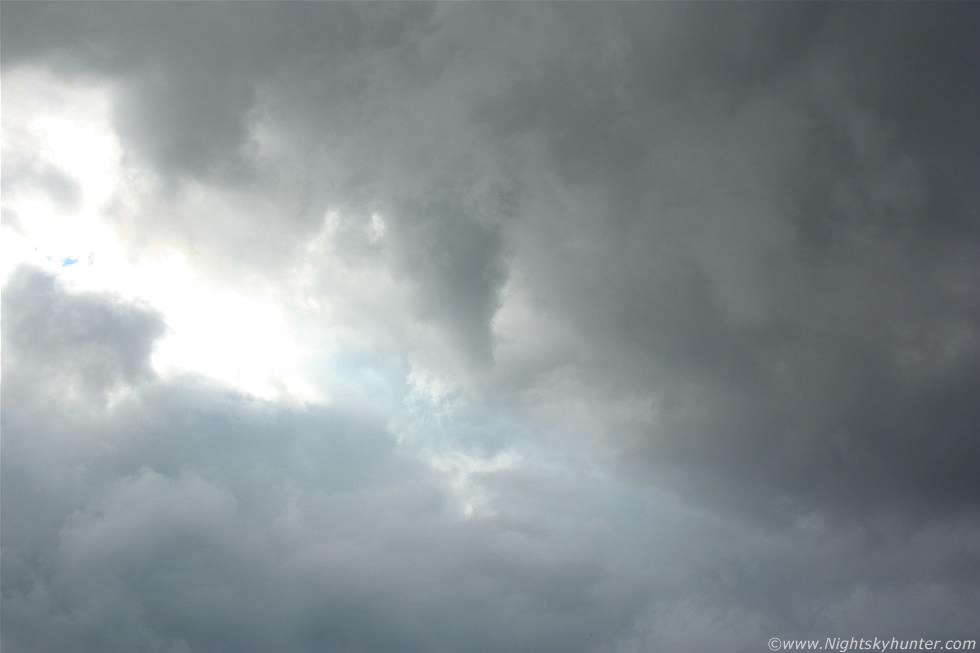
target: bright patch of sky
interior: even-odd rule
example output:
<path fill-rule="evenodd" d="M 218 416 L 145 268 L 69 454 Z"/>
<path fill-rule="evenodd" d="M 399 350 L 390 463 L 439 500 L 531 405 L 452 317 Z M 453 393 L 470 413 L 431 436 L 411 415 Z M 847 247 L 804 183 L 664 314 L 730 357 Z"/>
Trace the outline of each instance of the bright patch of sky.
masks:
<path fill-rule="evenodd" d="M 111 219 L 112 203 L 125 188 L 121 149 L 111 129 L 110 101 L 113 89 L 95 84 L 66 85 L 35 71 L 14 71 L 4 84 L 19 101 L 6 103 L 3 128 L 5 157 L 30 152 L 43 164 L 63 174 L 81 189 L 78 205 L 64 207 L 39 189 L 20 189 L 4 198 L 4 213 L 16 217 L 16 225 L 4 225 L 2 234 L 3 280 L 20 263 L 29 262 L 53 272 L 72 289 L 114 293 L 149 304 L 163 314 L 169 331 L 159 344 L 152 361 L 160 374 L 196 373 L 219 380 L 239 390 L 264 399 L 290 398 L 308 402 L 324 399 L 307 380 L 303 351 L 291 332 L 283 308 L 232 289 L 218 287 L 198 275 L 181 251 L 153 250 L 134 261 L 114 231 Z"/>
<path fill-rule="evenodd" d="M 314 281 L 302 256 L 293 266 L 292 290 L 301 294 L 298 303 L 289 295 L 278 302 L 260 294 L 221 285 L 196 269 L 185 254 L 170 246 L 150 246 L 134 257 L 114 227 L 112 211 L 134 198 L 126 196 L 133 172 L 127 166 L 111 125 L 112 87 L 89 82 L 66 85 L 37 71 L 16 70 L 4 82 L 18 100 L 4 108 L 4 156 L 18 156 L 30 151 L 42 164 L 61 173 L 81 190 L 77 204 L 65 207 L 42 188 L 19 188 L 3 200 L 4 214 L 16 216 L 16 223 L 2 226 L 2 282 L 20 262 L 46 269 L 73 291 L 109 292 L 153 307 L 163 315 L 168 330 L 156 347 L 151 361 L 158 375 L 198 374 L 218 381 L 236 390 L 261 399 L 294 402 L 331 402 L 334 391 L 356 396 L 374 410 L 389 413 L 389 427 L 397 439 L 445 474 L 464 515 L 493 514 L 487 498 L 471 479 L 479 473 L 519 467 L 523 457 L 512 449 L 487 452 L 466 451 L 454 445 L 458 413 L 468 404 L 461 391 L 419 359 L 400 370 L 353 349 L 357 339 L 341 324 L 324 326 L 334 310 L 303 292 Z M 325 217 L 323 227 L 306 245 L 305 254 L 310 261 L 332 252 L 330 240 L 350 227 L 333 211 Z M 383 216 L 373 213 L 362 229 L 368 243 L 380 247 L 388 231 Z M 360 270 L 345 282 L 355 284 L 378 271 Z"/>

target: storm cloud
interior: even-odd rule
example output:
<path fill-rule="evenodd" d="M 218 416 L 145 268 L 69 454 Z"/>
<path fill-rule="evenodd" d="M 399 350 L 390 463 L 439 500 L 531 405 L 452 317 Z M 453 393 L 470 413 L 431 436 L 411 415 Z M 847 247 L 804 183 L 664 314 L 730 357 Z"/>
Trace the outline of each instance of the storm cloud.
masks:
<path fill-rule="evenodd" d="M 100 3 L 3 3 L 3 231 L 19 263 L 3 279 L 2 644 L 17 651 L 759 651 L 770 638 L 976 638 L 980 527 L 980 236 L 974 175 L 980 166 L 978 9 L 967 3 L 822 4 L 724 3 Z"/>

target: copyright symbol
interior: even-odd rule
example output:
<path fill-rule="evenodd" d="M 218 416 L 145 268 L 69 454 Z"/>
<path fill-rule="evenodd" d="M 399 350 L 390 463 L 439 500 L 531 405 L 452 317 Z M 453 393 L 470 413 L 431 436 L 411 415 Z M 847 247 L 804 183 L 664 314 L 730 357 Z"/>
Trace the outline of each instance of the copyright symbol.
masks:
<path fill-rule="evenodd" d="M 769 640 L 768 644 L 770 651 L 778 651 L 781 647 L 781 643 L 779 639 L 774 637 Z"/>

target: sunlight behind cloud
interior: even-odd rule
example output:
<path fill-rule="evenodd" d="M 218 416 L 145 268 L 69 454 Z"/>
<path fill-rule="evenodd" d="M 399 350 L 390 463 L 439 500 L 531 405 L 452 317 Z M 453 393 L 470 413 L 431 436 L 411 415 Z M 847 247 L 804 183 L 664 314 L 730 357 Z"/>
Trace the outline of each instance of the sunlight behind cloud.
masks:
<path fill-rule="evenodd" d="M 292 398 L 307 402 L 323 399 L 304 377 L 302 350 L 289 332 L 285 313 L 279 306 L 214 286 L 198 276 L 181 251 L 147 251 L 137 260 L 131 260 L 108 219 L 109 203 L 126 190 L 119 145 L 111 125 L 110 89 L 95 84 L 70 86 L 33 71 L 15 71 L 4 83 L 14 100 L 4 104 L 3 145 L 5 159 L 28 162 L 44 170 L 53 170 L 80 190 L 75 205 L 63 206 L 42 186 L 22 185 L 4 198 L 4 213 L 17 219 L 2 229 L 3 281 L 18 264 L 30 263 L 47 269 L 76 291 L 109 292 L 146 303 L 161 312 L 169 328 L 152 358 L 155 369 L 162 374 L 197 373 L 219 380 L 245 393 L 265 399 Z"/>
<path fill-rule="evenodd" d="M 4 260 L 2 274 L 4 281 L 15 266 L 25 262 L 60 267 L 63 260 L 90 261 L 98 251 L 103 257 L 114 258 L 120 254 L 115 237 L 101 219 L 102 212 L 118 184 L 120 148 L 112 132 L 108 104 L 109 90 L 94 84 L 86 87 L 64 84 L 38 72 L 21 70 L 8 74 L 4 81 L 6 97 L 15 99 L 4 102 L 2 144 L 6 168 L 22 165 L 33 173 L 33 183 L 9 185 L 3 199 L 4 220 L 3 245 Z M 79 192 L 75 202 L 59 202 L 58 194 L 46 186 L 53 177 L 60 185 Z"/>
<path fill-rule="evenodd" d="M 270 399 L 285 395 L 309 401 L 318 400 L 318 393 L 303 379 L 301 350 L 290 335 L 285 313 L 275 305 L 253 300 L 239 294 L 212 287 L 198 279 L 183 255 L 176 254 L 145 271 L 141 285 L 165 315 L 171 332 L 158 347 L 153 359 L 155 367 L 162 372 L 195 371 L 227 383 L 255 396 Z"/>

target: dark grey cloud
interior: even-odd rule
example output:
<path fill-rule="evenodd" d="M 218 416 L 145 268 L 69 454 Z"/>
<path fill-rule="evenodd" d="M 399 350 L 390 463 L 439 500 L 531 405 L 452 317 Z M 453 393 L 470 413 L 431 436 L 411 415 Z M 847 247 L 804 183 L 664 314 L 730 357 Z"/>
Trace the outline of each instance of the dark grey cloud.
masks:
<path fill-rule="evenodd" d="M 2 183 L 3 189 L 29 188 L 55 200 L 59 204 L 70 209 L 77 205 L 81 194 L 77 184 L 61 171 L 42 161 L 30 160 L 32 161 L 8 161 L 7 163 L 13 174 L 5 174 Z"/>
<path fill-rule="evenodd" d="M 4 12 L 17 27 L 5 31 L 3 58 L 6 69 L 41 60 L 70 74 L 82 76 L 110 75 L 123 81 L 125 100 L 118 106 L 117 127 L 140 156 L 147 158 L 170 179 L 185 180 L 188 176 L 240 174 L 245 172 L 235 153 L 247 135 L 247 113 L 254 99 L 254 82 L 275 70 L 284 61 L 306 56 L 325 56 L 359 46 L 362 41 L 385 41 L 384 31 L 365 33 L 354 5 L 275 7 L 258 3 L 233 10 L 216 5 L 177 7 L 157 2 L 122 10 L 110 3 L 91 2 L 82 7 L 66 3 L 43 8 L 14 3 Z M 391 13 L 409 17 L 418 10 L 395 10 Z M 400 19 L 393 24 L 402 30 Z"/>
<path fill-rule="evenodd" d="M 98 396 L 44 393 L 44 384 L 58 380 L 51 368 L 33 368 L 40 351 L 5 320 L 3 402 L 3 612 L 5 649 L 58 651 L 313 650 L 341 646 L 354 650 L 491 650 L 516 647 L 588 649 L 591 637 L 607 640 L 628 624 L 640 591 L 616 580 L 624 571 L 605 568 L 589 543 L 571 541 L 583 509 L 603 521 L 600 506 L 555 510 L 565 499 L 596 493 L 577 484 L 548 483 L 552 494 L 536 497 L 541 506 L 530 514 L 468 522 L 453 509 L 442 479 L 396 446 L 378 418 L 356 408 L 289 408 L 249 399 L 194 378 L 161 379 L 130 375 L 124 366 L 106 372 L 108 380 L 127 384 L 125 396 L 108 406 Z M 61 357 L 65 369 L 91 364 L 86 350 L 97 346 L 105 357 L 128 355 L 128 341 L 146 339 L 145 322 L 157 318 L 132 306 L 123 312 L 112 297 L 76 297 L 41 273 L 22 269 L 4 292 L 4 316 L 28 314 L 47 324 L 83 304 L 92 313 L 114 315 L 114 323 L 81 339 Z M 48 292 L 21 292 L 27 286 Z M 507 500 L 528 505 L 516 495 Z"/>
<path fill-rule="evenodd" d="M 467 521 L 455 513 L 445 479 L 392 441 L 379 406 L 292 408 L 252 403 L 202 381 L 155 379 L 146 358 L 162 322 L 116 301 L 63 293 L 45 276 L 23 271 L 4 289 L 4 510 L 4 645 L 15 650 L 268 650 L 759 650 L 771 635 L 969 636 L 977 593 L 976 537 L 980 342 L 980 257 L 973 172 L 978 166 L 977 9 L 968 3 L 832 4 L 232 4 L 4 4 L 1 54 L 5 74 L 38 66 L 67 77 L 108 80 L 116 130 L 132 166 L 155 180 L 144 189 L 124 189 L 112 219 L 128 242 L 176 244 L 208 277 L 227 283 L 279 283 L 332 211 L 330 241 L 309 264 L 310 294 L 333 302 L 329 319 L 362 332 L 379 369 L 411 371 L 418 360 L 429 362 L 459 396 L 480 404 L 434 434 L 468 452 L 523 447 L 529 467 L 477 474 L 472 481 L 499 513 Z M 4 155 L 5 185 L 56 179 Z"/>
<path fill-rule="evenodd" d="M 612 75 L 599 75 L 596 57 L 497 100 L 487 112 L 500 131 L 542 141 L 547 164 L 526 171 L 537 183 L 557 176 L 563 185 L 527 207 L 533 217 L 515 227 L 519 261 L 538 301 L 558 308 L 592 346 L 593 360 L 581 366 L 580 375 L 610 402 L 622 394 L 645 396 L 654 404 L 656 426 L 605 437 L 632 468 L 648 466 L 651 477 L 679 476 L 717 496 L 766 510 L 776 499 L 844 514 L 879 510 L 921 514 L 976 508 L 976 425 L 968 397 L 975 394 L 977 294 L 969 289 L 977 278 L 974 193 L 944 180 L 935 153 L 955 150 L 969 169 L 976 151 L 962 146 L 977 130 L 964 112 L 950 130 L 948 105 L 976 102 L 957 82 L 937 88 L 935 74 L 962 80 L 964 70 L 943 54 L 916 69 L 896 71 L 888 53 L 906 38 L 922 8 L 819 10 L 807 37 L 786 43 L 810 10 L 699 7 L 675 12 L 640 4 L 618 14 L 631 47 Z M 668 14 L 679 23 L 675 58 L 664 57 L 662 42 L 637 33 Z M 976 21 L 971 7 L 944 6 L 928 17 L 929 26 Z M 921 105 L 927 88 L 937 130 L 911 120 L 905 105 Z M 856 40 L 854 24 L 867 26 L 868 40 Z"/>
<path fill-rule="evenodd" d="M 55 396 L 75 394 L 94 395 L 103 398 L 120 383 L 131 383 L 150 374 L 149 357 L 153 342 L 163 332 L 164 326 L 158 315 L 137 309 L 121 301 L 110 303 L 99 297 L 81 295 L 66 296 L 55 284 L 51 277 L 30 268 L 21 268 L 7 281 L 3 296 L 3 330 L 4 374 L 26 374 L 44 381 L 37 387 Z"/>
<path fill-rule="evenodd" d="M 430 650 L 501 650 L 635 651 L 670 646 L 683 650 L 752 650 L 773 635 L 825 637 L 828 631 L 903 637 L 969 637 L 976 598 L 975 523 L 940 523 L 908 534 L 886 527 L 876 540 L 860 529 L 832 527 L 818 515 L 801 518 L 790 528 L 769 529 L 707 511 L 674 496 L 553 467 L 482 473 L 478 480 L 498 508 L 496 515 L 465 519 L 454 507 L 443 478 L 395 443 L 378 416 L 358 407 L 292 407 L 257 401 L 193 377 L 162 379 L 113 367 L 106 376 L 127 390 L 111 405 L 93 394 L 55 395 L 43 389 L 59 376 L 49 368 L 32 366 L 40 351 L 5 320 L 3 395 L 2 512 L 4 647 L 12 651 L 80 651 L 317 650 L 339 647 L 354 651 Z M 128 342 L 148 340 L 157 316 L 108 296 L 71 294 L 43 273 L 22 269 L 4 292 L 4 314 L 35 315 L 35 323 L 49 323 L 80 306 L 103 318 L 102 329 L 77 336 L 76 347 L 62 353 L 65 369 L 91 364 L 88 344 L 144 369 Z"/>

